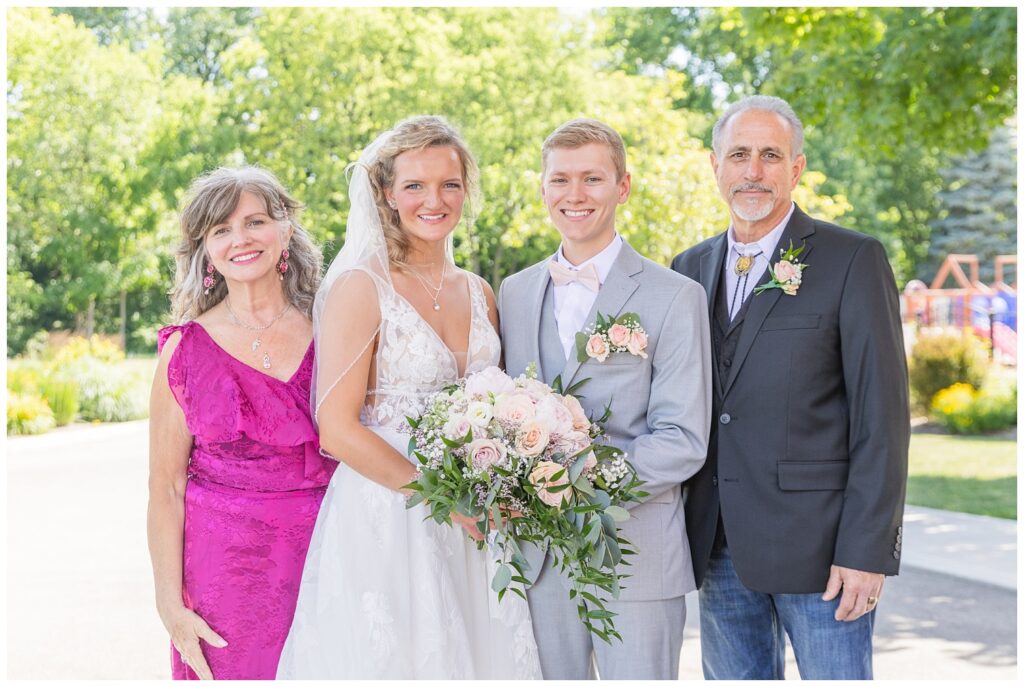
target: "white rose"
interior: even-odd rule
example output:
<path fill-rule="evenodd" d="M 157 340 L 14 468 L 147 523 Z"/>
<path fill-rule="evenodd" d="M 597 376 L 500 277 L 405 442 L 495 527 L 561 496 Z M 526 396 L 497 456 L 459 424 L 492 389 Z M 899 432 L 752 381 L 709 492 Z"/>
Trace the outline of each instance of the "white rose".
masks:
<path fill-rule="evenodd" d="M 492 366 L 471 375 L 466 379 L 465 390 L 470 397 L 486 397 L 490 394 L 512 393 L 515 389 L 515 382 L 497 366 Z"/>
<path fill-rule="evenodd" d="M 490 403 L 482 401 L 474 401 L 469 404 L 466 412 L 466 416 L 470 424 L 478 428 L 482 428 L 486 427 L 493 417 L 493 411 Z"/>

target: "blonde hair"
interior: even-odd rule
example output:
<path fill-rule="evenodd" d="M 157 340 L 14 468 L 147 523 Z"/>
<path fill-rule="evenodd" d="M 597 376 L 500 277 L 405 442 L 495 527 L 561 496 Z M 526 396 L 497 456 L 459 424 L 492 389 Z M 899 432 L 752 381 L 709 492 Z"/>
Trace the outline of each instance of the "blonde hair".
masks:
<path fill-rule="evenodd" d="M 395 178 L 395 159 L 404 152 L 434 147 L 451 147 L 459 157 L 463 182 L 467 190 L 465 204 L 462 215 L 468 228 L 472 227 L 479 199 L 479 168 L 468 147 L 459 134 L 445 119 L 437 116 L 417 116 L 402 121 L 393 128 L 388 139 L 383 145 L 367 171 L 381 223 L 390 261 L 400 266 L 404 266 L 409 250 L 410 242 L 401 226 L 398 210 L 390 207 L 387 201 L 386 191 L 392 188 Z"/>
<path fill-rule="evenodd" d="M 551 150 L 557 148 L 575 149 L 591 143 L 605 144 L 609 147 L 611 156 L 616 172 L 616 181 L 620 181 L 626 174 L 626 159 L 625 146 L 622 138 L 616 131 L 609 126 L 597 120 L 584 118 L 578 118 L 565 123 L 560 126 L 545 139 L 542 148 L 542 170 L 546 169 L 548 155 Z"/>
<path fill-rule="evenodd" d="M 237 168 L 222 167 L 197 178 L 191 185 L 180 213 L 181 242 L 176 251 L 177 272 L 175 285 L 171 292 L 172 316 L 177 323 L 194 319 L 221 301 L 228 292 L 223 278 L 217 278 L 214 286 L 207 295 L 203 283 L 209 258 L 204 241 L 211 228 L 226 221 L 237 206 L 242 192 L 250 192 L 262 200 L 270 217 L 279 222 L 285 222 L 294 230 L 288 244 L 289 266 L 282 283 L 286 300 L 309 317 L 320 280 L 323 260 L 321 251 L 297 220 L 297 213 L 303 206 L 291 196 L 271 172 L 255 166 Z"/>

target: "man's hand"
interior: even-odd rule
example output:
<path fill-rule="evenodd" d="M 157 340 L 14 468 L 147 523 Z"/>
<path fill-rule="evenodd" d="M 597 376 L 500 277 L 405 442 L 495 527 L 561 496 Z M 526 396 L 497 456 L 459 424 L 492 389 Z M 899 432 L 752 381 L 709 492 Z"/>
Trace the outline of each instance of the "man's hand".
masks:
<path fill-rule="evenodd" d="M 472 539 L 478 542 L 483 541 L 484 536 L 479 530 L 476 524 L 476 520 L 467 516 L 462 515 L 456 512 L 451 512 L 450 516 L 454 524 L 461 526 Z"/>
<path fill-rule="evenodd" d="M 832 564 L 828 581 L 822 600 L 829 601 L 835 598 L 842 589 L 842 598 L 834 616 L 837 621 L 853 621 L 875 608 L 880 598 L 885 578 L 884 574 L 861 571 Z"/>

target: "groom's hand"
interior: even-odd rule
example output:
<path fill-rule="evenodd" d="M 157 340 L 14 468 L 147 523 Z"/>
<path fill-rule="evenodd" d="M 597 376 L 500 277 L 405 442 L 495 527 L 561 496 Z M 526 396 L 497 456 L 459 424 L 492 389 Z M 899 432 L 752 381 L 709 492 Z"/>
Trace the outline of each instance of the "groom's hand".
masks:
<path fill-rule="evenodd" d="M 873 573 L 832 565 L 828 582 L 822 600 L 829 601 L 834 599 L 842 589 L 842 597 L 835 614 L 835 620 L 849 622 L 857 619 L 866 613 L 874 610 L 880 598 L 885 575 L 878 573 Z"/>
<path fill-rule="evenodd" d="M 450 516 L 453 522 L 463 528 L 471 538 L 478 542 L 483 540 L 484 536 L 477 527 L 476 520 L 467 516 L 452 512 Z"/>

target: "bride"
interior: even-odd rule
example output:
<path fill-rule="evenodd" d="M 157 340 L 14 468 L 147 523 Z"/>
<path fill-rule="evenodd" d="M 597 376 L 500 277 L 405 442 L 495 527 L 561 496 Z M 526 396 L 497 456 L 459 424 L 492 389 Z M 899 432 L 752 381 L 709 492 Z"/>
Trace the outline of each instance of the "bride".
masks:
<path fill-rule="evenodd" d="M 312 401 L 323 450 L 340 461 L 321 506 L 303 572 L 295 616 L 278 668 L 277 678 L 508 679 L 541 678 L 527 603 L 508 593 L 499 604 L 490 584 L 495 564 L 488 549 L 477 550 L 478 533 L 471 519 L 453 515 L 456 527 L 435 524 L 422 504 L 407 510 L 403 486 L 415 479 L 415 468 L 409 457 L 406 417 L 419 414 L 425 397 L 467 374 L 498 363 L 500 354 L 494 293 L 482 279 L 453 265 L 451 235 L 477 185 L 477 165 L 459 135 L 440 117 L 414 117 L 377 137 L 356 162 L 349 189 L 351 205 L 345 242 L 317 293 L 313 314 L 316 348 Z"/>

